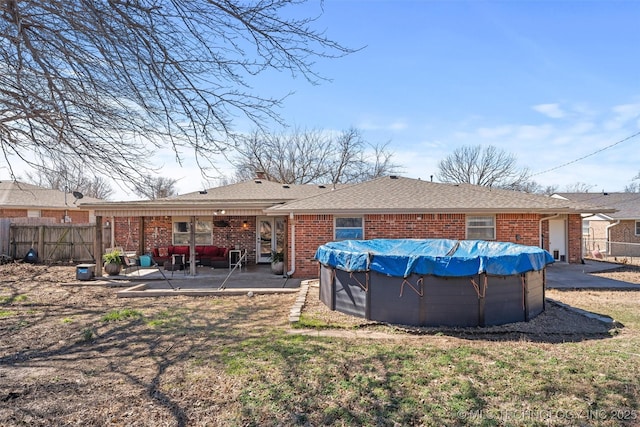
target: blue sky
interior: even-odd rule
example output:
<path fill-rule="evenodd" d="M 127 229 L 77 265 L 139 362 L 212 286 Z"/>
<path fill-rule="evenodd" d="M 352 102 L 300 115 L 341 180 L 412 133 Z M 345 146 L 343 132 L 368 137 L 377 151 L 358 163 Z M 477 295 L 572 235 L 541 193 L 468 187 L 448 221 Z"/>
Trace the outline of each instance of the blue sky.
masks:
<path fill-rule="evenodd" d="M 320 23 L 331 37 L 351 47 L 366 46 L 360 51 L 342 59 L 319 62 L 317 69 L 332 81 L 314 87 L 286 75 L 272 76 L 263 83 L 268 90 L 295 91 L 280 112 L 290 125 L 339 131 L 352 126 L 362 130 L 365 139 L 373 143 L 389 143 L 405 176 L 426 179 L 437 173 L 437 163 L 458 147 L 466 145 L 492 144 L 516 156 L 521 167 L 528 167 L 541 185 L 558 185 L 562 191 L 567 184 L 580 182 L 591 186 L 591 191 L 621 191 L 640 170 L 639 136 L 564 167 L 546 171 L 598 151 L 640 131 L 640 2 L 592 1 L 415 1 L 327 0 Z"/>
<path fill-rule="evenodd" d="M 288 100 L 283 115 L 289 123 L 327 129 L 342 129 L 353 126 L 362 130 L 366 139 L 375 143 L 389 142 L 406 176 L 426 179 L 437 173 L 437 162 L 461 145 L 492 144 L 516 155 L 521 165 L 539 173 L 587 155 L 640 131 L 640 33 L 637 29 L 640 18 L 640 2 L 592 1 L 500 1 L 334 1 L 328 0 L 322 20 L 329 35 L 350 46 L 367 46 L 349 57 L 321 63 L 321 72 L 334 80 L 319 87 L 310 87 L 296 81 L 296 93 Z M 593 187 L 591 191 L 621 191 L 640 170 L 639 136 L 568 166 L 534 176 L 540 184 L 564 186 L 578 181 Z"/>
<path fill-rule="evenodd" d="M 558 185 L 561 191 L 569 184 L 580 182 L 590 186 L 592 191 L 621 191 L 640 170 L 640 136 L 604 149 L 640 131 L 640 1 L 437 1 L 327 0 L 316 28 L 325 29 L 330 38 L 361 51 L 340 59 L 318 60 L 315 70 L 330 80 L 315 87 L 301 78 L 292 79 L 289 73 L 267 73 L 253 81 L 256 94 L 279 96 L 292 92 L 279 112 L 290 126 L 335 132 L 354 127 L 360 130 L 366 140 L 377 145 L 388 142 L 396 163 L 402 167 L 401 175 L 425 179 L 437 174 L 437 163 L 459 146 L 492 144 L 516 156 L 521 167 L 528 167 L 541 185 Z M 177 177 L 180 194 L 216 185 L 203 179 L 189 160 L 181 169 L 170 155 L 155 160 L 163 165 L 163 175 Z M 116 187 L 115 200 L 137 198 Z M 317 1 L 303 7 L 313 13 L 319 12 Z M 251 128 L 239 120 L 236 130 L 249 132 Z M 589 157 L 562 167 L 557 167 L 585 156 Z"/>

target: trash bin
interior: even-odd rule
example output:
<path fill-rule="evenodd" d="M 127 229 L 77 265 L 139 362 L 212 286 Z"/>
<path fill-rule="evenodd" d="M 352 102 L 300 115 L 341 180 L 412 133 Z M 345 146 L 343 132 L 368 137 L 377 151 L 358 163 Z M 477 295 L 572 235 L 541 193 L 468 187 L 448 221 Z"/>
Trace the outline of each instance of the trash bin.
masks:
<path fill-rule="evenodd" d="M 96 264 L 80 264 L 76 266 L 76 280 L 92 280 L 95 276 L 95 268 Z"/>

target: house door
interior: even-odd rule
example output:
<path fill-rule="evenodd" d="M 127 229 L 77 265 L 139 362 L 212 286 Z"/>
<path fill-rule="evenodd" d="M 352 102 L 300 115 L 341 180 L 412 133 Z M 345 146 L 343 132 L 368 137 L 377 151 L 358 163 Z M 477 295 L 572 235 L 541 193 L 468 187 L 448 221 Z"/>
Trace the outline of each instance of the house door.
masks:
<path fill-rule="evenodd" d="M 567 261 L 566 257 L 567 251 L 567 243 L 565 221 L 564 219 L 557 219 L 553 220 L 549 220 L 549 251 L 553 256 L 555 260 L 563 262 Z"/>
<path fill-rule="evenodd" d="M 284 251 L 285 243 L 285 222 L 283 217 L 262 217 L 258 218 L 257 231 L 257 244 L 256 251 L 258 255 L 257 258 L 257 263 L 270 263 L 271 250 Z"/>

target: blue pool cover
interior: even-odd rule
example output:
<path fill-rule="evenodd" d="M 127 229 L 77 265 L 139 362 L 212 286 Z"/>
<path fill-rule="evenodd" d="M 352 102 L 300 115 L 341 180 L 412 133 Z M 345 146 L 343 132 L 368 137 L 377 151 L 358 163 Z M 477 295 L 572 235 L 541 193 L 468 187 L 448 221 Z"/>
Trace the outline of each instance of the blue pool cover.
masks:
<path fill-rule="evenodd" d="M 504 242 L 494 242 L 477 240 L 423 239 L 373 239 L 371 240 L 348 240 L 324 244 L 318 248 L 315 257 L 320 263 L 348 272 L 367 271 L 374 271 L 385 275 L 397 277 L 407 277 L 412 274 L 451 277 L 464 277 L 483 273 L 503 276 L 520 274 L 530 271 L 542 270 L 546 265 L 554 262 L 552 255 L 545 250 L 537 247 Z"/>

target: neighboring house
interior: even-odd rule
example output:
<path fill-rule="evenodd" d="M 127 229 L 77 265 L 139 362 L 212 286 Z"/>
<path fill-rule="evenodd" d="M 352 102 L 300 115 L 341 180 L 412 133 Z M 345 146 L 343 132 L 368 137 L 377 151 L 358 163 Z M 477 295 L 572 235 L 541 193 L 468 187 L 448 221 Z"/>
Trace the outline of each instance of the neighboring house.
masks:
<path fill-rule="evenodd" d="M 594 208 L 589 205 L 545 196 L 464 184 L 445 184 L 393 176 L 355 184 L 339 186 L 285 185 L 258 179 L 165 199 L 127 202 L 81 203 L 82 207 L 95 210 L 97 223 L 112 221 L 112 236 L 99 236 L 96 240 L 106 246 L 118 246 L 141 254 L 172 245 L 188 245 L 192 248 L 211 245 L 245 250 L 250 263 L 268 263 L 272 249 L 284 251 L 288 273 L 295 277 L 316 277 L 320 268 L 314 258 L 317 247 L 329 241 L 345 239 L 404 238 L 436 238 L 492 240 L 539 246 L 549 250 L 558 261 L 578 263 L 582 260 L 582 214 L 613 213 L 614 209 Z"/>
<path fill-rule="evenodd" d="M 587 203 L 596 207 L 609 207 L 617 210 L 614 212 L 583 216 L 584 250 L 591 255 L 596 255 L 600 254 L 614 257 L 635 256 L 640 256 L 640 193 L 627 193 L 623 192 L 611 193 L 604 192 L 600 193 L 557 193 L 551 196 L 580 203 Z"/>
<path fill-rule="evenodd" d="M 0 218 L 8 218 L 13 223 L 65 223 L 84 224 L 95 223 L 95 218 L 91 209 L 78 207 L 79 200 L 71 193 L 66 193 L 58 190 L 42 188 L 34 185 L 15 181 L 0 181 Z M 100 199 L 84 197 L 81 201 L 90 202 L 100 202 Z"/>

